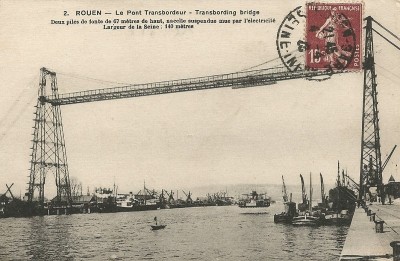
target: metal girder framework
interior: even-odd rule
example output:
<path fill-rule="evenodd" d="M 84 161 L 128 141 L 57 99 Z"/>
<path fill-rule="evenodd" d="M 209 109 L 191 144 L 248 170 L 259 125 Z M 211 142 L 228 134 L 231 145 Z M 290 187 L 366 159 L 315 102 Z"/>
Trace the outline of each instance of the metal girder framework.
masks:
<path fill-rule="evenodd" d="M 58 92 L 56 74 L 42 67 L 40 74 L 41 74 L 39 88 L 38 98 L 34 121 L 33 144 L 32 149 L 30 174 L 29 178 L 28 199 L 29 202 L 38 201 L 42 207 L 44 204 L 44 194 L 46 178 L 49 173 L 54 175 L 57 192 L 57 199 L 55 203 L 59 205 L 71 206 L 71 194 L 66 152 L 60 106 L 45 102 L 47 79 L 50 79 L 51 92 L 54 97 L 58 97 Z M 38 190 L 39 195 L 35 197 L 35 190 Z"/>
<path fill-rule="evenodd" d="M 50 71 L 44 68 L 41 69 L 41 78 L 35 115 L 32 152 L 29 187 L 28 190 L 28 201 L 32 202 L 37 199 L 42 207 L 44 204 L 44 194 L 46 177 L 49 173 L 53 174 L 56 180 L 57 192 L 57 199 L 56 204 L 70 206 L 72 202 L 65 144 L 60 106 L 65 105 L 106 100 L 127 98 L 170 93 L 226 87 L 238 88 L 242 88 L 273 84 L 279 81 L 300 78 L 309 78 L 321 76 L 329 76 L 335 72 L 329 71 L 302 71 L 290 72 L 282 67 L 268 69 L 258 70 L 236 73 L 178 80 L 125 86 L 119 87 L 85 91 L 59 95 L 58 91 L 56 73 Z M 51 92 L 48 96 L 46 92 L 46 80 L 50 79 Z M 40 193 L 37 198 L 33 197 L 36 190 Z"/>
<path fill-rule="evenodd" d="M 43 207 L 44 201 L 44 189 L 47 173 L 53 173 L 56 180 L 57 192 L 57 203 L 71 205 L 71 192 L 60 105 L 65 105 L 108 100 L 154 95 L 199 90 L 228 87 L 235 89 L 274 84 L 279 81 L 302 78 L 306 79 L 325 80 L 320 78 L 334 74 L 343 73 L 347 71 L 289 71 L 284 67 L 273 68 L 202 77 L 133 85 L 61 94 L 58 93 L 56 74 L 44 68 L 41 69 L 41 78 L 35 115 L 29 186 L 28 191 L 28 201 L 35 201 L 34 192 L 39 191 L 38 201 Z M 372 17 L 367 17 L 365 43 L 364 66 L 363 104 L 362 125 L 359 197 L 365 196 L 370 186 L 377 186 L 379 192 L 382 185 L 382 167 L 380 145 L 377 91 L 372 32 L 374 31 L 398 49 L 400 48 L 381 34 L 372 28 Z M 46 79 L 50 79 L 51 93 L 46 95 Z M 376 22 L 380 26 L 390 34 L 400 41 L 400 38 Z M 307 200 L 303 187 L 303 201 L 305 205 Z"/>
<path fill-rule="evenodd" d="M 278 81 L 301 78 L 306 78 L 329 75 L 335 73 L 331 71 L 299 71 L 291 72 L 282 67 L 268 69 L 217 75 L 205 77 L 193 78 L 169 81 L 132 85 L 120 87 L 84 91 L 65 94 L 61 94 L 57 96 L 53 95 L 46 97 L 46 101 L 54 105 L 64 105 L 116 99 L 172 93 L 225 87 L 242 88 L 274 84 Z"/>
<path fill-rule="evenodd" d="M 373 45 L 372 22 L 372 17 L 367 17 L 365 43 L 364 73 L 363 98 L 362 130 L 361 145 L 360 176 L 360 197 L 365 196 L 369 187 L 378 187 L 378 192 L 382 184 L 382 167 L 380 146 L 379 123 L 378 112 L 377 89 L 374 55 Z"/>
<path fill-rule="evenodd" d="M 304 71 L 290 72 L 283 67 L 212 76 L 134 85 L 78 92 L 60 95 L 58 91 L 56 73 L 50 71 L 45 68 L 41 68 L 39 90 L 34 122 L 33 144 L 32 148 L 28 195 L 28 202 L 37 201 L 44 207 L 44 196 L 46 177 L 52 173 L 55 177 L 57 189 L 57 199 L 55 203 L 62 206 L 71 206 L 72 200 L 63 127 L 60 106 L 64 105 L 89 102 L 136 97 L 160 94 L 227 87 L 242 88 L 273 84 L 279 81 L 300 78 L 308 78 L 333 75 L 333 71 Z M 51 94 L 46 94 L 47 86 L 47 79 L 50 79 Z M 40 194 L 35 198 L 35 190 Z"/>

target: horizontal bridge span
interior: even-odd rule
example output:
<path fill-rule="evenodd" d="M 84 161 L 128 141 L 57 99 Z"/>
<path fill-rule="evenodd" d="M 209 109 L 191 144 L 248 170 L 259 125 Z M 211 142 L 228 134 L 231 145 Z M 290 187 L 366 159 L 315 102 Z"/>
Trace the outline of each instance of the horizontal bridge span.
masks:
<path fill-rule="evenodd" d="M 313 77 L 333 74 L 333 71 L 299 71 L 291 72 L 282 67 L 259 70 L 210 76 L 177 80 L 141 84 L 137 84 L 126 86 L 76 92 L 56 95 L 45 97 L 45 101 L 55 105 L 63 105 L 83 103 L 98 101 L 118 99 L 145 96 L 197 90 L 227 87 L 238 88 L 244 88 L 257 86 L 274 84 L 278 81 L 301 78 L 309 78 Z"/>

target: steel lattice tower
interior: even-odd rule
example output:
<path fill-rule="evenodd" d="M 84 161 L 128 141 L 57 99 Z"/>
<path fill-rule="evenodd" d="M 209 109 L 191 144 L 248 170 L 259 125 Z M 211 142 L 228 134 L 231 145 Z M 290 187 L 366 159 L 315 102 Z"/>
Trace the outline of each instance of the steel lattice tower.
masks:
<path fill-rule="evenodd" d="M 29 187 L 28 192 L 28 202 L 36 200 L 34 196 L 35 190 L 39 191 L 38 201 L 43 207 L 45 182 L 48 173 L 53 173 L 56 181 L 57 191 L 57 203 L 62 206 L 71 206 L 71 192 L 60 105 L 64 105 L 136 97 L 219 88 L 230 87 L 234 89 L 268 85 L 285 80 L 314 77 L 344 73 L 343 71 L 334 72 L 330 71 L 302 71 L 290 72 L 282 67 L 271 68 L 202 77 L 184 79 L 151 83 L 139 84 L 70 93 L 59 95 L 58 91 L 56 74 L 42 67 L 40 73 L 41 75 L 35 117 Z M 378 192 L 381 192 L 382 184 L 382 164 L 381 159 L 376 77 L 374 59 L 372 17 L 366 17 L 364 68 L 363 103 L 361 148 L 360 173 L 360 198 L 365 195 L 369 187 L 378 187 Z M 46 92 L 50 87 L 50 92 Z M 389 40 L 383 37 L 392 44 Z"/>
<path fill-rule="evenodd" d="M 228 87 L 235 89 L 274 84 L 278 81 L 331 75 L 335 72 L 327 71 L 304 71 L 288 72 L 284 67 L 277 67 L 258 70 L 218 75 L 152 83 L 139 84 L 95 90 L 84 91 L 59 95 L 58 91 L 56 73 L 41 67 L 40 72 L 40 82 L 34 122 L 33 144 L 32 148 L 28 195 L 28 202 L 38 201 L 40 205 L 44 206 L 44 194 L 46 177 L 49 173 L 54 175 L 57 188 L 57 203 L 61 206 L 71 206 L 72 201 L 62 120 L 60 106 L 64 105 L 108 100 L 163 94 Z M 38 190 L 39 195 L 35 197 L 35 190 Z"/>
<path fill-rule="evenodd" d="M 360 174 L 360 193 L 359 197 L 365 196 L 368 187 L 377 186 L 379 193 L 382 183 L 382 167 L 380 147 L 378 108 L 377 93 L 376 88 L 377 86 L 376 79 L 373 44 L 373 40 L 372 17 L 366 17 L 367 22 L 366 26 L 364 66 L 363 107 L 362 126 L 361 151 Z"/>
<path fill-rule="evenodd" d="M 38 200 L 41 207 L 44 205 L 44 191 L 46 178 L 49 173 L 54 175 L 57 192 L 57 198 L 56 202 L 58 205 L 71 206 L 71 194 L 68 168 L 62 121 L 62 117 L 59 105 L 53 105 L 46 101 L 46 89 L 51 87 L 51 93 L 54 97 L 58 97 L 58 93 L 56 73 L 50 71 L 45 68 L 41 68 L 40 73 L 40 78 L 39 89 L 34 122 L 33 144 L 32 148 L 31 161 L 30 176 L 28 192 L 28 201 L 30 202 Z M 34 195 L 36 189 L 40 193 L 35 199 Z M 49 87 L 46 80 L 50 80 L 50 85 Z"/>

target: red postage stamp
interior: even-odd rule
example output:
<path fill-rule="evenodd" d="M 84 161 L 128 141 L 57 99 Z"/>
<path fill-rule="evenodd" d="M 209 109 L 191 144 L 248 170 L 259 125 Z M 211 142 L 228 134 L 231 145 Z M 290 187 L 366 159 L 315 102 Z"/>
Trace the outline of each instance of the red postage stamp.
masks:
<path fill-rule="evenodd" d="M 307 47 L 305 69 L 314 70 L 334 70 L 334 71 L 346 69 L 351 70 L 358 70 L 362 68 L 361 54 L 362 20 L 362 3 L 356 3 L 330 4 L 328 3 L 308 3 L 306 7 L 306 39 Z"/>

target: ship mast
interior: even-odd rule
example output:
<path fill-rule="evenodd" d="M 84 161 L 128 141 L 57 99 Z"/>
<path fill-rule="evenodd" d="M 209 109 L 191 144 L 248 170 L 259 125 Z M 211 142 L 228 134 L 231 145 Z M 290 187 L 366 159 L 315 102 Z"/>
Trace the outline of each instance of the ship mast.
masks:
<path fill-rule="evenodd" d="M 340 164 L 338 160 L 338 164 L 337 179 L 337 185 L 338 187 L 341 186 L 340 179 Z"/>
<path fill-rule="evenodd" d="M 310 174 L 310 196 L 309 207 L 309 211 L 312 212 L 312 182 L 311 171 Z"/>
<path fill-rule="evenodd" d="M 146 205 L 146 193 L 145 180 L 144 181 L 144 205 Z"/>
<path fill-rule="evenodd" d="M 321 189 L 321 195 L 322 203 L 324 206 L 325 208 L 325 195 L 324 186 L 323 177 L 321 173 L 320 173 Z"/>

